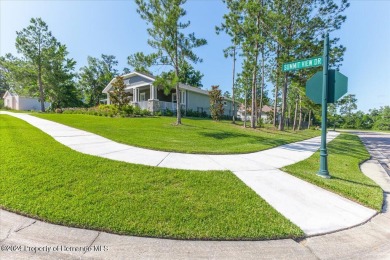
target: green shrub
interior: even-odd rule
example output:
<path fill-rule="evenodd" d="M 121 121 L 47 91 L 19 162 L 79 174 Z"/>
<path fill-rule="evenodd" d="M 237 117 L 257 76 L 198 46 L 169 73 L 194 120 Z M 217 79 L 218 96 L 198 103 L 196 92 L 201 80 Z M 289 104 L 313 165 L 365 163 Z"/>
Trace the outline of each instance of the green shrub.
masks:
<path fill-rule="evenodd" d="M 113 117 L 118 116 L 122 117 L 143 116 L 151 116 L 152 114 L 151 112 L 146 109 L 142 110 L 140 107 L 129 105 L 123 106 L 120 110 L 117 106 L 113 105 L 99 105 L 99 106 L 88 108 L 65 108 L 61 110 L 65 114 L 85 114 L 99 116 Z"/>
<path fill-rule="evenodd" d="M 173 116 L 173 112 L 167 108 L 166 108 L 164 112 L 162 113 L 166 116 Z"/>
<path fill-rule="evenodd" d="M 132 116 L 134 113 L 134 107 L 130 105 L 125 105 L 127 106 L 123 106 L 121 110 L 121 112 L 127 116 L 128 118 L 128 116 Z"/>
<path fill-rule="evenodd" d="M 152 115 L 150 111 L 146 109 L 143 109 L 141 112 L 142 115 L 145 116 L 151 116 Z"/>
<path fill-rule="evenodd" d="M 135 105 L 133 114 L 137 116 L 140 116 L 142 112 L 140 107 L 136 106 Z"/>

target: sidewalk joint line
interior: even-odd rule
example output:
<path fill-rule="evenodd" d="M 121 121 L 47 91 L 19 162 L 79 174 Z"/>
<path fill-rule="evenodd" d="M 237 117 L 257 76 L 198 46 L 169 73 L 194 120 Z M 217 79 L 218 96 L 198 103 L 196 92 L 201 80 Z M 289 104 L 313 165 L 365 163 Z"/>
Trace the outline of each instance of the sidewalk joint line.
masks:
<path fill-rule="evenodd" d="M 309 251 L 316 259 L 320 259 L 309 246 L 306 245 L 307 240 L 305 237 L 304 239 L 295 241 L 297 243 L 308 250 L 309 250 Z"/>
<path fill-rule="evenodd" d="M 11 229 L 9 229 L 5 238 L 4 239 L 0 239 L 0 242 L 4 242 L 5 240 L 9 238 L 11 231 Z"/>
<path fill-rule="evenodd" d="M 86 248 L 90 248 L 94 243 L 100 235 L 101 231 L 100 233 L 100 230 L 96 236 L 92 241 Z M 88 250 L 86 250 L 83 252 L 83 256 L 84 255 L 88 252 L 90 251 Z"/>
<path fill-rule="evenodd" d="M 28 225 L 23 227 L 24 226 L 22 226 L 15 230 L 15 233 L 27 228 L 31 226 L 37 222 L 37 220 L 34 220 L 33 222 Z"/>
<path fill-rule="evenodd" d="M 159 166 L 171 153 L 172 152 L 168 152 L 168 154 L 155 166 L 159 167 Z"/>

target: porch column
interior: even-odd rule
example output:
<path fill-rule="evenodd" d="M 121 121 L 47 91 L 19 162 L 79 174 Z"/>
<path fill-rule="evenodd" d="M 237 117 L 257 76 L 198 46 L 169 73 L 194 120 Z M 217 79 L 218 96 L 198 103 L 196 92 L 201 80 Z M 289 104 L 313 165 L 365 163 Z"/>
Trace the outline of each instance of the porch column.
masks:
<path fill-rule="evenodd" d="M 157 88 L 152 84 L 150 84 L 150 99 L 153 100 L 157 100 Z"/>
<path fill-rule="evenodd" d="M 150 86 L 150 99 L 152 100 L 156 99 L 154 97 L 154 87 L 151 83 Z"/>
<path fill-rule="evenodd" d="M 133 102 L 138 102 L 138 91 L 139 93 L 138 88 L 134 88 L 133 91 Z"/>
<path fill-rule="evenodd" d="M 108 92 L 107 94 L 107 105 L 110 105 L 111 103 L 110 96 Z"/>

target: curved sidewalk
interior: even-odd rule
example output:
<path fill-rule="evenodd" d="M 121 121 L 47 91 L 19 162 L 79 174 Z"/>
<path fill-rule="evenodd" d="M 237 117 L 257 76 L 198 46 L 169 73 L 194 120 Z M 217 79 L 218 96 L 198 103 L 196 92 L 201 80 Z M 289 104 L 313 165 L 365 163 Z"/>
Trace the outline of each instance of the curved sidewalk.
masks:
<path fill-rule="evenodd" d="M 248 186 L 277 210 L 299 227 L 308 235 L 317 235 L 347 228 L 357 225 L 366 221 L 376 214 L 374 210 L 367 208 L 333 193 L 318 187 L 281 171 L 278 168 L 306 159 L 314 153 L 320 146 L 320 137 L 285 145 L 256 153 L 232 155 L 206 155 L 173 153 L 144 149 L 118 143 L 91 133 L 25 114 L 5 112 L 1 112 L 21 119 L 45 132 L 61 143 L 76 151 L 115 160 L 161 167 L 198 170 L 230 170 Z M 328 133 L 328 142 L 336 137 L 338 133 Z"/>

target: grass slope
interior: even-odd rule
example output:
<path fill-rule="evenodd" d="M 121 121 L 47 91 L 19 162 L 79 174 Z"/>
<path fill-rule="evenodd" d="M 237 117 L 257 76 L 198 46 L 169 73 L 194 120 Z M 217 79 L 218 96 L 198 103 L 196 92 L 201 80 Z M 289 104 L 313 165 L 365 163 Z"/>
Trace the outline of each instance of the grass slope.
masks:
<path fill-rule="evenodd" d="M 377 184 L 366 176 L 360 171 L 359 164 L 370 157 L 369 154 L 360 140 L 357 136 L 349 134 L 341 134 L 328 145 L 328 166 L 332 179 L 323 179 L 315 174 L 319 169 L 319 151 L 308 159 L 286 167 L 283 170 L 302 179 L 329 190 L 376 210 L 380 212 L 383 201 L 383 191 Z"/>
<path fill-rule="evenodd" d="M 320 134 L 320 131 L 308 130 L 295 132 L 291 131 L 280 132 L 280 131 L 268 129 L 255 130 L 251 129 L 244 129 L 240 126 L 234 125 L 229 121 L 216 122 L 205 119 L 192 119 L 186 118 L 182 119 L 184 125 L 178 126 L 171 125 L 175 120 L 171 117 L 139 118 L 110 118 L 87 115 L 63 114 L 34 114 L 35 116 L 54 121 L 73 127 L 98 134 L 107 138 L 123 143 L 146 148 L 158 150 L 193 153 L 225 154 L 254 152 L 289 143 L 311 138 Z"/>
<path fill-rule="evenodd" d="M 186 171 L 144 166 L 124 163 L 78 153 L 60 144 L 44 133 L 21 120 L 5 115 L 0 115 L 0 146 L 2 150 L 0 160 L 0 204 L 3 208 L 54 223 L 131 235 L 188 239 L 270 239 L 303 236 L 303 231 L 282 216 L 229 171 Z"/>

